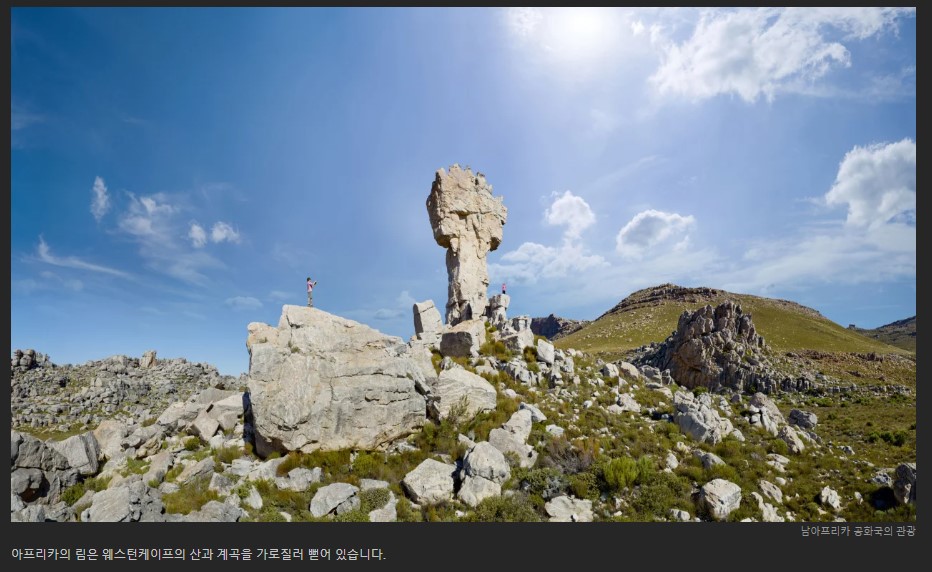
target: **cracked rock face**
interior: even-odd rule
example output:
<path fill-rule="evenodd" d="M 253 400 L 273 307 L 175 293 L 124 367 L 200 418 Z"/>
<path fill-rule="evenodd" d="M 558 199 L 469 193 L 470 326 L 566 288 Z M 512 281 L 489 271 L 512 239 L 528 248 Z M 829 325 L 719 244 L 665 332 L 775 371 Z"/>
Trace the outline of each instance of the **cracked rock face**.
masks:
<path fill-rule="evenodd" d="M 676 331 L 650 355 L 646 356 L 645 363 L 663 370 L 669 369 L 674 380 L 687 388 L 706 387 L 713 391 L 722 386 L 737 390 L 770 392 L 777 389 L 795 389 L 792 380 L 780 380 L 771 369 L 764 351 L 765 345 L 764 339 L 758 335 L 749 315 L 744 314 L 739 304 L 729 301 L 714 308 L 708 305 L 693 312 L 684 312 L 680 317 Z"/>
<path fill-rule="evenodd" d="M 476 174 L 455 164 L 447 172 L 442 169 L 437 171 L 427 203 L 427 208 L 434 237 L 438 244 L 447 249 L 446 262 L 449 282 L 446 316 L 448 325 L 454 325 L 462 321 L 481 317 L 487 306 L 487 292 L 489 281 L 487 266 L 487 252 L 497 249 L 502 240 L 502 230 L 507 218 L 507 210 L 503 205 L 501 196 L 497 198 L 492 195 L 492 188 L 481 173 Z"/>
<path fill-rule="evenodd" d="M 413 432 L 424 423 L 426 416 L 426 399 L 416 390 L 416 384 L 424 382 L 424 375 L 400 338 L 385 335 L 362 324 L 312 308 L 285 305 L 277 328 L 261 323 L 250 324 L 247 343 L 250 353 L 249 387 L 255 426 L 257 452 L 262 455 L 272 452 L 353 449 L 375 449 Z"/>

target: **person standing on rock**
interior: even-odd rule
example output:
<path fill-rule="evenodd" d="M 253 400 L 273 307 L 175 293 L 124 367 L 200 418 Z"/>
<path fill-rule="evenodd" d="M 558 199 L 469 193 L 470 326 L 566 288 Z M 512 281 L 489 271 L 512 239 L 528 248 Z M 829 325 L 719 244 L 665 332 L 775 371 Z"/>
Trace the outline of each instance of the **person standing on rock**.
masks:
<path fill-rule="evenodd" d="M 502 285 L 502 293 L 503 295 L 506 294 L 506 283 L 503 282 Z"/>
<path fill-rule="evenodd" d="M 313 307 L 313 299 L 312 301 L 313 289 L 317 283 L 316 281 L 312 281 L 310 277 L 307 277 L 307 307 Z"/>

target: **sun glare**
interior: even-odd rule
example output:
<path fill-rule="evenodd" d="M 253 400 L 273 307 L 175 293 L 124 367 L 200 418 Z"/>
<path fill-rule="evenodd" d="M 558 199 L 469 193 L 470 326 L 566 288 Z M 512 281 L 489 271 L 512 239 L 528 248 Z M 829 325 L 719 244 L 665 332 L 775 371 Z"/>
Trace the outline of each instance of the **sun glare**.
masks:
<path fill-rule="evenodd" d="M 608 52 L 617 39 L 618 28 L 612 25 L 615 19 L 612 10 L 601 8 L 555 8 L 544 11 L 545 21 L 543 42 L 559 59 L 575 63 L 583 63 L 598 57 Z"/>

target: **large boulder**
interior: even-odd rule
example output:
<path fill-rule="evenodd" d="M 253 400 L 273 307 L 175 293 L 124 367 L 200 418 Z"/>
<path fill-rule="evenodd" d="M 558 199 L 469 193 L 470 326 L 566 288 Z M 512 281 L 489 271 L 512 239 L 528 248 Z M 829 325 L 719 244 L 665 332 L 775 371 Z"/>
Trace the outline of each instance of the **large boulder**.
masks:
<path fill-rule="evenodd" d="M 819 498 L 819 503 L 836 511 L 840 510 L 841 506 L 840 496 L 839 496 L 838 492 L 828 486 L 826 486 L 820 491 Z"/>
<path fill-rule="evenodd" d="M 79 477 L 78 471 L 73 468 L 66 457 L 42 441 L 30 435 L 11 430 L 11 490 L 17 494 L 26 502 L 30 502 L 40 497 L 46 497 L 49 503 L 56 502 L 61 491 L 77 482 Z"/>
<path fill-rule="evenodd" d="M 47 444 L 60 453 L 67 459 L 71 467 L 78 471 L 82 476 L 88 476 L 96 474 L 99 468 L 99 458 L 101 453 L 96 439 L 92 432 L 79 434 L 58 442 L 50 440 Z"/>
<path fill-rule="evenodd" d="M 466 455 L 463 462 L 463 469 L 466 476 L 473 477 L 480 477 L 499 484 L 504 483 L 511 475 L 510 467 L 502 452 L 487 442 L 479 442 Z"/>
<path fill-rule="evenodd" d="M 590 522 L 593 520 L 592 501 L 578 499 L 564 495 L 555 498 L 545 504 L 545 511 L 550 517 L 550 522 Z"/>
<path fill-rule="evenodd" d="M 311 513 L 314 517 L 320 517 L 331 513 L 342 514 L 359 507 L 360 502 L 358 495 L 359 489 L 356 487 L 347 483 L 334 483 L 318 489 L 310 504 L 309 509 Z"/>
<path fill-rule="evenodd" d="M 82 513 L 81 518 L 82 522 L 157 522 L 164 521 L 164 506 L 158 491 L 149 487 L 139 479 L 125 485 L 104 490 L 93 495 L 92 505 Z"/>
<path fill-rule="evenodd" d="M 463 415 L 470 419 L 480 412 L 495 410 L 497 402 L 497 394 L 495 388 L 483 378 L 460 367 L 453 367 L 442 371 L 438 377 L 429 379 L 427 383 L 430 391 L 429 412 L 434 419 L 441 420 L 447 418 L 453 410 L 459 407 L 465 407 Z"/>
<path fill-rule="evenodd" d="M 420 340 L 428 340 L 433 341 L 439 337 L 443 327 L 442 317 L 431 299 L 426 301 L 413 304 L 413 315 L 414 321 L 415 337 Z"/>
<path fill-rule="evenodd" d="M 457 494 L 458 498 L 467 505 L 474 507 L 487 498 L 498 496 L 501 494 L 501 484 L 482 477 L 474 476 L 467 476 Z"/>
<path fill-rule="evenodd" d="M 916 501 L 916 491 L 917 469 L 916 463 L 903 463 L 897 467 L 895 472 L 896 478 L 893 484 L 893 489 L 895 497 L 900 504 L 914 504 Z"/>
<path fill-rule="evenodd" d="M 740 486 L 724 479 L 714 479 L 702 487 L 700 491 L 700 503 L 706 510 L 711 517 L 716 520 L 723 520 L 732 512 L 740 506 L 741 498 L 741 490 Z"/>
<path fill-rule="evenodd" d="M 555 358 L 555 350 L 553 344 L 544 340 L 538 340 L 536 347 L 537 359 L 550 365 L 553 365 Z"/>
<path fill-rule="evenodd" d="M 438 245 L 447 249 L 446 262 L 448 277 L 448 301 L 446 307 L 446 320 L 449 325 L 455 325 L 464 320 L 479 318 L 487 307 L 486 293 L 489 283 L 487 264 L 487 252 L 497 249 L 502 240 L 502 230 L 507 218 L 507 210 L 500 199 L 492 196 L 492 188 L 481 173 L 474 174 L 469 168 L 464 170 L 454 163 L 448 172 L 438 169 L 427 202 L 427 208 L 434 237 Z"/>
<path fill-rule="evenodd" d="M 452 499 L 454 490 L 454 473 L 457 467 L 432 459 L 426 459 L 402 479 L 402 486 L 414 502 L 421 504 L 435 504 Z"/>
<path fill-rule="evenodd" d="M 250 354 L 249 384 L 258 454 L 263 455 L 273 451 L 361 449 L 372 450 L 412 433 L 425 422 L 426 402 L 415 386 L 425 383 L 424 374 L 408 353 L 408 348 L 399 338 L 385 335 L 365 325 L 313 308 L 285 305 L 277 328 L 251 324 L 247 344 Z"/>
<path fill-rule="evenodd" d="M 478 357 L 481 346 L 485 343 L 486 337 L 485 323 L 480 319 L 462 321 L 442 333 L 440 344 L 440 351 L 444 356 L 455 357 Z"/>
<path fill-rule="evenodd" d="M 718 443 L 726 436 L 733 432 L 733 426 L 729 420 L 720 416 L 711 405 L 711 399 L 707 393 L 695 398 L 691 392 L 679 391 L 674 396 L 674 404 L 676 411 L 673 419 L 682 432 L 689 435 L 698 441 L 704 442 L 714 445 Z"/>
<path fill-rule="evenodd" d="M 797 409 L 791 409 L 789 416 L 789 423 L 800 427 L 803 429 L 812 429 L 818 424 L 818 419 L 815 413 L 802 411 Z"/>

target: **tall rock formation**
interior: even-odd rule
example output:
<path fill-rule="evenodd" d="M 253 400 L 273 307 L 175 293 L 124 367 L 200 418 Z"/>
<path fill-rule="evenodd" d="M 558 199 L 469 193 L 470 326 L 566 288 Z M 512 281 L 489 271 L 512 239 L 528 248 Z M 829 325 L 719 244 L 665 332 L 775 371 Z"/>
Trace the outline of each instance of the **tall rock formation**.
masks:
<path fill-rule="evenodd" d="M 353 449 L 375 449 L 413 432 L 426 422 L 426 399 L 418 389 L 427 392 L 424 374 L 400 338 L 385 335 L 365 325 L 313 308 L 285 305 L 277 328 L 261 323 L 249 323 L 247 344 L 250 354 L 249 384 L 255 428 L 257 452 L 263 456 L 271 452 Z"/>
<path fill-rule="evenodd" d="M 487 266 L 487 252 L 497 249 L 502 240 L 502 230 L 507 218 L 507 211 L 500 197 L 493 197 L 492 188 L 481 173 L 474 174 L 469 168 L 463 170 L 455 163 L 448 172 L 438 169 L 426 204 L 435 240 L 441 246 L 447 249 L 446 262 L 449 283 L 446 310 L 447 324 L 452 326 L 462 321 L 480 318 L 486 310 L 489 280 Z"/>

